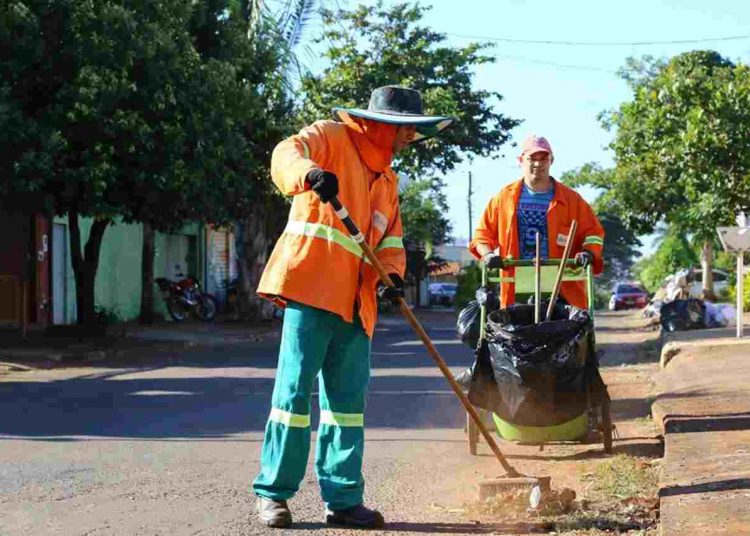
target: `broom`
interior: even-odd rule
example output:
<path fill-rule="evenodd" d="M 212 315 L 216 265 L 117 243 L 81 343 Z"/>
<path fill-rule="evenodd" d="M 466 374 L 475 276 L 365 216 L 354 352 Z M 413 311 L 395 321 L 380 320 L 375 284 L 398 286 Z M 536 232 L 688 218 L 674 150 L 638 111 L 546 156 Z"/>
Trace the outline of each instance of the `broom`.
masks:
<path fill-rule="evenodd" d="M 522 475 L 510 465 L 483 421 L 474 407 L 463 392 L 444 360 L 432 342 L 424 329 L 403 298 L 398 298 L 400 310 L 423 343 L 432 358 L 448 382 L 451 388 L 477 427 L 506 473 L 504 477 L 482 482 L 479 487 L 480 497 L 486 496 L 490 493 L 527 487 L 531 489 L 533 495 L 537 495 L 543 490 L 549 489 L 549 477 L 536 478 Z M 343 205 L 342 205 L 337 196 L 329 202 L 355 242 L 359 245 L 385 285 L 393 287 L 393 282 Z"/>

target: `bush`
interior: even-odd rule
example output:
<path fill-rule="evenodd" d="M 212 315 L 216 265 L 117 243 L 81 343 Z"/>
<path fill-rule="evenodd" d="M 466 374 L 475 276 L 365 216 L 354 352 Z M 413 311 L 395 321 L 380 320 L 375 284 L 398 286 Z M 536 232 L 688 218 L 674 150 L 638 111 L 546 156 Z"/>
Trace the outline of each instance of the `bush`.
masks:
<path fill-rule="evenodd" d="M 122 317 L 117 313 L 116 309 L 109 309 L 105 307 L 101 306 L 95 306 L 95 313 L 97 320 L 98 325 L 107 326 L 117 323 L 122 322 Z"/>
<path fill-rule="evenodd" d="M 747 311 L 750 307 L 750 273 L 744 275 L 743 301 L 743 310 Z M 732 303 L 736 303 L 737 294 L 736 293 L 736 284 L 735 286 L 730 287 L 729 294 Z"/>
<path fill-rule="evenodd" d="M 597 310 L 606 309 L 608 306 L 611 293 L 608 289 L 608 287 L 605 287 L 595 282 L 594 293 L 594 309 Z"/>
<path fill-rule="evenodd" d="M 475 299 L 475 292 L 481 284 L 481 268 L 477 262 L 473 262 L 462 269 L 461 273 L 457 276 L 458 284 L 455 300 L 455 306 L 456 310 L 461 310 L 471 301 Z"/>

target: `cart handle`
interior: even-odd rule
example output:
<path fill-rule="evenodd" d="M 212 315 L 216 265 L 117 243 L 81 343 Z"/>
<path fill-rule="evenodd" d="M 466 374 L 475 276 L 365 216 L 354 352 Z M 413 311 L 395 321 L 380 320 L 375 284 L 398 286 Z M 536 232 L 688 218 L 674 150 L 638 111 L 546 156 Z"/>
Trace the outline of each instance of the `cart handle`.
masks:
<path fill-rule="evenodd" d="M 530 267 L 535 265 L 534 259 L 503 259 L 504 268 L 517 267 Z M 559 266 L 562 259 L 544 259 L 539 263 L 543 266 Z M 567 266 L 575 266 L 576 264 L 575 259 L 569 259 L 565 262 Z"/>
<path fill-rule="evenodd" d="M 585 270 L 585 277 L 588 311 L 594 322 L 594 295 L 593 268 L 590 263 Z M 504 268 L 519 267 L 533 267 L 535 263 L 534 259 L 503 259 Z M 482 305 L 480 320 L 480 337 L 484 338 L 486 318 L 486 308 Z M 486 264 L 481 263 L 481 285 L 486 288 L 489 282 Z M 559 266 L 562 259 L 543 259 L 540 264 L 543 266 Z M 575 259 L 569 259 L 565 262 L 567 266 L 576 266 Z"/>

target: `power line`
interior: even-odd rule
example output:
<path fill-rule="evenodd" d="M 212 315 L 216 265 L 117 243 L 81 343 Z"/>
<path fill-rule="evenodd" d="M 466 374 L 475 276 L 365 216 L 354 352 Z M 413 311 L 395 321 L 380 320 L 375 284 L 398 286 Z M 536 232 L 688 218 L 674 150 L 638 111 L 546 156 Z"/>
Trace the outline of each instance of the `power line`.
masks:
<path fill-rule="evenodd" d="M 730 41 L 750 39 L 750 34 L 733 36 L 728 36 L 709 38 L 674 40 L 656 41 L 633 41 L 629 42 L 603 41 L 570 41 L 562 40 L 558 41 L 552 40 L 531 40 L 474 35 L 446 33 L 445 35 L 453 37 L 506 43 L 544 45 L 571 46 L 646 46 L 661 45 L 684 44 L 697 44 L 711 42 Z"/>
<path fill-rule="evenodd" d="M 617 74 L 617 71 L 609 69 L 593 66 L 557 63 L 545 60 L 539 60 L 523 56 L 505 55 L 493 55 L 494 58 L 501 60 L 519 61 L 524 62 L 550 66 L 557 68 L 571 70 L 581 70 L 599 72 L 610 74 Z"/>

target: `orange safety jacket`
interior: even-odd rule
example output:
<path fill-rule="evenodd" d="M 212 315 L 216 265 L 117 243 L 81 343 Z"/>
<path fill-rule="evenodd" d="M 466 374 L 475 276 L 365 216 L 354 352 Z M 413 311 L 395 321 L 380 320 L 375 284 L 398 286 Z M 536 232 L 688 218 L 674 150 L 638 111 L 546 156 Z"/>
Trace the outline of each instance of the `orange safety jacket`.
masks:
<path fill-rule="evenodd" d="M 577 220 L 577 229 L 570 252 L 570 257 L 585 249 L 594 254 L 593 271 L 597 274 L 603 270 L 602 252 L 604 235 L 604 230 L 588 203 L 574 190 L 553 179 L 554 187 L 554 195 L 547 210 L 548 258 L 561 258 L 572 220 Z M 470 252 L 478 259 L 477 244 L 484 244 L 493 250 L 499 248 L 499 254 L 504 258 L 519 259 L 519 245 L 517 221 L 517 209 L 522 191 L 523 180 L 521 179 L 506 186 L 490 200 L 479 223 L 469 247 Z M 587 308 L 586 286 L 584 281 L 564 281 L 560 288 L 560 294 L 572 305 L 582 308 Z M 501 306 L 506 307 L 515 302 L 515 286 L 508 282 L 501 282 Z M 501 278 L 513 278 L 515 274 L 514 267 L 502 270 Z"/>
<path fill-rule="evenodd" d="M 361 248 L 350 236 L 330 205 L 321 202 L 317 194 L 307 189 L 304 178 L 311 169 L 320 168 L 334 173 L 339 179 L 339 199 L 385 268 L 387 273 L 396 273 L 403 277 L 406 265 L 402 225 L 398 202 L 398 177 L 388 165 L 381 173 L 373 172 L 361 157 L 346 125 L 331 121 L 319 121 L 278 144 L 272 155 L 271 170 L 272 179 L 282 193 L 294 196 L 287 224 L 276 244 L 263 273 L 257 290 L 258 294 L 282 306 L 289 300 L 335 313 L 348 322 L 353 322 L 355 309 L 367 334 L 371 339 L 377 318 L 376 285 L 379 278 Z"/>

